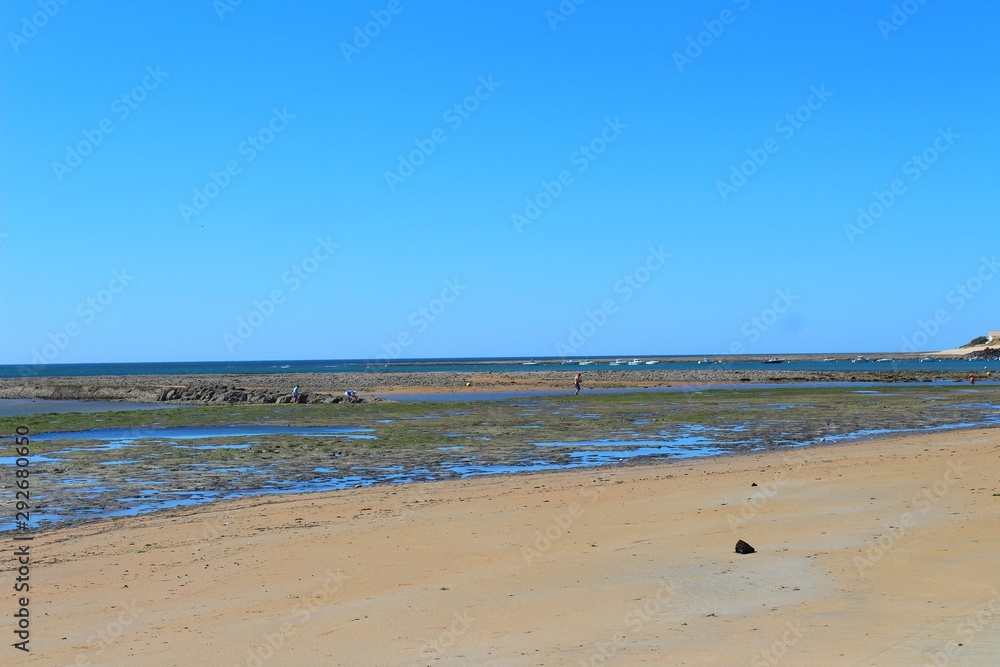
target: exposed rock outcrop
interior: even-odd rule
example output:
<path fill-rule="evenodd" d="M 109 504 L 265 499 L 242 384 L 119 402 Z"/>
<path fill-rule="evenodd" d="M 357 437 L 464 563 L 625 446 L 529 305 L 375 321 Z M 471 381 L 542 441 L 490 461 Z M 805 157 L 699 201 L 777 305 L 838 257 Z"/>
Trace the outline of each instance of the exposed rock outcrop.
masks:
<path fill-rule="evenodd" d="M 140 402 L 152 403 L 163 402 L 214 404 L 259 404 L 296 403 L 307 404 L 348 402 L 353 403 L 369 402 L 376 399 L 357 396 L 351 398 L 331 392 L 315 392 L 301 393 L 296 397 L 290 392 L 282 392 L 268 388 L 251 388 L 240 386 L 217 384 L 196 384 L 180 386 L 138 386 L 133 384 L 95 383 L 91 384 L 68 382 L 63 379 L 37 378 L 31 381 L 5 381 L 0 384 L 0 398 L 63 400 L 94 400 Z"/>

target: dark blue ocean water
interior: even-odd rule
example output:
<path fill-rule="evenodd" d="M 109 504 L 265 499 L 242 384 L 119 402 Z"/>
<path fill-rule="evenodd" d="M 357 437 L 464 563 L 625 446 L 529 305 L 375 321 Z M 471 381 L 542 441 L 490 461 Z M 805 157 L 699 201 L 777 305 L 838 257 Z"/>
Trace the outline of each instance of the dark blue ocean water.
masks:
<path fill-rule="evenodd" d="M 709 357 L 701 362 L 673 357 L 644 357 L 636 364 L 630 364 L 634 359 L 595 359 L 586 364 L 554 358 L 519 359 L 503 358 L 397 360 L 390 361 L 354 360 L 307 360 L 119 363 L 20 365 L 0 365 L 0 377 L 81 377 L 105 375 L 161 375 L 315 373 L 368 372 L 422 372 L 433 371 L 467 373 L 523 371 L 551 371 L 582 372 L 598 370 L 743 370 L 851 372 L 876 371 L 953 371 L 970 372 L 1000 369 L 1000 361 L 943 360 L 939 361 L 902 360 L 880 361 L 872 354 L 870 362 L 838 357 L 831 361 L 819 361 L 813 354 L 811 359 L 800 359 L 788 355 L 783 363 L 765 364 L 764 359 L 733 361 L 724 356 Z"/>

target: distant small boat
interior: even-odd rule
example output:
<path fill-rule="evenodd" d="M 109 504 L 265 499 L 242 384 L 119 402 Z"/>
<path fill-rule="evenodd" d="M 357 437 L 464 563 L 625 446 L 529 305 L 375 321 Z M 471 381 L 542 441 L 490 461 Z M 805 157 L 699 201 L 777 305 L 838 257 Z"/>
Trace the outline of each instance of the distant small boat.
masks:
<path fill-rule="evenodd" d="M 851 361 L 853 362 L 851 363 L 864 362 L 871 362 L 871 359 L 868 358 L 863 356 L 859 356 Z"/>
<path fill-rule="evenodd" d="M 616 360 L 610 363 L 610 365 L 615 366 L 621 365 L 625 363 L 624 361 L 620 359 L 616 359 Z"/>
<path fill-rule="evenodd" d="M 785 360 L 780 358 L 774 357 L 772 357 L 762 362 L 762 363 L 767 364 L 776 364 L 785 363 Z"/>
<path fill-rule="evenodd" d="M 880 358 L 875 361 L 877 362 L 890 362 L 893 360 L 889 358 Z"/>
<path fill-rule="evenodd" d="M 566 360 L 560 363 L 563 365 L 572 364 L 577 363 L 573 360 Z"/>
<path fill-rule="evenodd" d="M 638 359 L 633 359 L 632 361 L 628 362 L 628 365 L 632 366 L 641 365 L 642 361 Z"/>
<path fill-rule="evenodd" d="M 822 358 L 822 362 L 834 362 L 835 360 L 834 358 L 828 357 L 823 359 Z"/>
<path fill-rule="evenodd" d="M 929 362 L 936 361 L 934 358 L 928 355 L 929 356 L 925 356 L 918 361 L 922 362 Z"/>
<path fill-rule="evenodd" d="M 644 363 L 647 365 L 654 365 L 659 363 L 658 360 L 651 360 Z"/>
<path fill-rule="evenodd" d="M 582 366 L 591 365 L 594 363 L 593 362 L 588 360 L 586 361 L 581 361 L 577 363 Z"/>
<path fill-rule="evenodd" d="M 532 360 L 532 361 L 523 362 L 522 365 L 529 366 L 539 365 L 538 364 L 538 362 Z"/>
<path fill-rule="evenodd" d="M 708 359 L 709 358 L 705 358 L 697 362 L 699 365 L 702 364 L 709 364 L 713 363 L 712 360 Z"/>

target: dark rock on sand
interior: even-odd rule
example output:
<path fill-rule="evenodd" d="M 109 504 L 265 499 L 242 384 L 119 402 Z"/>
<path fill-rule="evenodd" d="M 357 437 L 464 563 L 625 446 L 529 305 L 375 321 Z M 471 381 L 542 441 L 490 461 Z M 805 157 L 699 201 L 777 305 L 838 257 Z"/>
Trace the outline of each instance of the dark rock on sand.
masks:
<path fill-rule="evenodd" d="M 736 553 L 743 555 L 755 553 L 756 549 L 741 539 L 736 544 L 735 549 Z"/>

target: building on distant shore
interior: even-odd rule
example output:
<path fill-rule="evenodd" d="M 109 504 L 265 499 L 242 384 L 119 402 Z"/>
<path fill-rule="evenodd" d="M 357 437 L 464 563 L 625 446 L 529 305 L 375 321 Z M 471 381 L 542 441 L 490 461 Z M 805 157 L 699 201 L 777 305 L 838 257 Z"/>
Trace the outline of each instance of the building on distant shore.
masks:
<path fill-rule="evenodd" d="M 1000 330 L 989 330 L 987 338 L 988 342 L 992 342 L 1000 340 Z"/>

